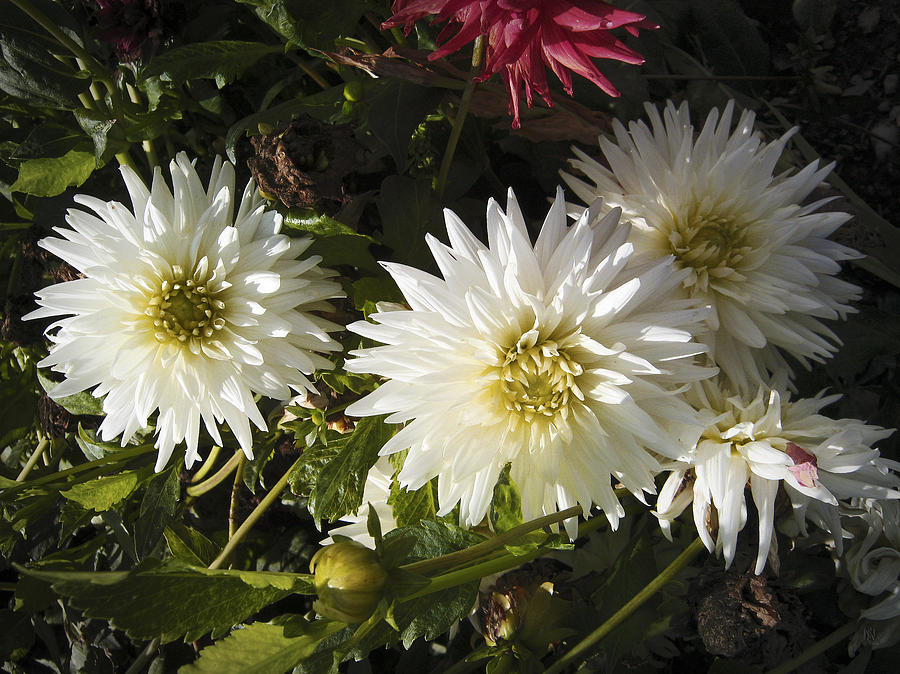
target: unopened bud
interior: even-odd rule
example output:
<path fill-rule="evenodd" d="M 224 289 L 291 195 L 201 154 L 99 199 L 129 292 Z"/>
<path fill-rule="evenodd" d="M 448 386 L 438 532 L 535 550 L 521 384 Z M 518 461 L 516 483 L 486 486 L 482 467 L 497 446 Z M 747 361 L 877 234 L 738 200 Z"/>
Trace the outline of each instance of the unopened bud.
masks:
<path fill-rule="evenodd" d="M 369 618 L 381 599 L 386 578 L 386 573 L 374 551 L 354 541 L 343 541 L 321 548 L 310 561 L 310 570 L 314 575 L 314 581 L 318 598 L 312 607 L 320 615 L 347 623 L 360 623 Z"/>

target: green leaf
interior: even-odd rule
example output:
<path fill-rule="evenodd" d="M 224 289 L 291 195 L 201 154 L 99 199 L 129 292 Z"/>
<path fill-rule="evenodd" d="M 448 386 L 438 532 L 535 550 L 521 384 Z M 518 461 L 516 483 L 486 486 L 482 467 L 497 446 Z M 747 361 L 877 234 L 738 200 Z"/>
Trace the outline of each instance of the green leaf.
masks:
<path fill-rule="evenodd" d="M 379 451 L 395 432 L 395 427 L 384 423 L 384 416 L 362 418 L 337 455 L 323 467 L 309 498 L 309 511 L 315 518 L 336 521 L 348 513 L 356 512 L 362 503 L 363 488 L 369 470 L 377 460 Z"/>
<path fill-rule="evenodd" d="M 0 89 L 30 104 L 61 109 L 71 109 L 79 106 L 75 96 L 89 88 L 90 80 L 77 73 L 67 64 L 70 53 L 25 13 L 18 8 L 10 7 L 0 14 Z M 34 5 L 74 41 L 80 44 L 77 24 L 60 3 L 43 0 L 34 0 Z M 67 57 L 60 60 L 57 56 Z"/>
<path fill-rule="evenodd" d="M 198 531 L 179 522 L 172 521 L 164 530 L 164 535 L 171 553 L 177 560 L 192 566 L 206 567 L 215 559 L 219 552 L 219 548 L 211 541 Z"/>
<path fill-rule="evenodd" d="M 77 109 L 73 113 L 80 127 L 91 139 L 93 143 L 95 158 L 98 166 L 109 159 L 115 149 L 124 143 L 120 140 L 111 149 L 109 141 L 109 135 L 117 120 L 109 118 L 103 113 L 81 109 Z"/>
<path fill-rule="evenodd" d="M 792 14 L 798 25 L 805 31 L 811 29 L 815 35 L 820 35 L 825 33 L 829 30 L 837 8 L 837 0 L 794 0 L 792 4 Z"/>
<path fill-rule="evenodd" d="M 197 661 L 181 668 L 178 674 L 271 674 L 290 670 L 312 654 L 321 641 L 329 636 L 346 628 L 346 624 L 324 620 L 308 621 L 298 617 L 285 624 L 277 624 L 256 622 L 233 631 L 225 638 L 203 649 Z"/>
<path fill-rule="evenodd" d="M 94 461 L 115 453 L 121 451 L 122 447 L 117 443 L 110 443 L 101 441 L 97 438 L 96 431 L 84 429 L 79 422 L 78 431 L 75 437 L 76 443 L 89 461 Z"/>
<path fill-rule="evenodd" d="M 251 493 L 256 494 L 257 483 L 265 486 L 262 482 L 262 471 L 273 455 L 275 447 L 275 441 L 270 437 L 268 441 L 262 446 L 258 446 L 254 448 L 254 459 L 243 462 L 242 479 L 243 483 Z"/>
<path fill-rule="evenodd" d="M 102 477 L 75 485 L 69 489 L 60 492 L 63 497 L 76 502 L 85 508 L 100 512 L 108 511 L 115 505 L 126 499 L 136 488 L 141 479 L 137 470 L 131 470 L 114 475 Z"/>
<path fill-rule="evenodd" d="M 499 534 L 523 523 L 521 511 L 521 500 L 519 492 L 508 476 L 508 471 L 506 469 L 494 488 L 489 514 L 490 521 L 494 531 Z"/>
<path fill-rule="evenodd" d="M 91 146 L 78 131 L 52 121 L 48 121 L 35 126 L 18 146 L 12 155 L 13 159 L 22 160 L 52 157 L 58 157 L 73 149 L 87 150 Z"/>
<path fill-rule="evenodd" d="M 52 553 L 40 560 L 30 564 L 29 568 L 33 570 L 53 570 L 70 571 L 87 569 L 107 539 L 104 535 L 98 535 L 79 546 L 72 548 Z M 43 612 L 47 607 L 56 602 L 58 594 L 52 590 L 51 585 L 47 582 L 30 575 L 22 574 L 16 584 L 14 610 L 32 613 Z"/>
<path fill-rule="evenodd" d="M 432 190 L 431 181 L 427 179 L 415 179 L 398 176 L 389 176 L 382 182 L 377 204 L 381 216 L 384 235 L 384 243 L 393 249 L 393 258 L 398 261 L 419 266 L 431 265 L 431 258 L 425 240 L 426 233 L 437 234 L 442 228 L 441 206 Z"/>
<path fill-rule="evenodd" d="M 283 228 L 288 231 L 314 235 L 314 242 L 305 253 L 309 255 L 320 255 L 325 266 L 348 265 L 371 271 L 377 271 L 381 269 L 368 247 L 375 241 L 370 237 L 359 233 L 347 226 L 327 216 L 317 213 L 311 209 L 291 209 L 284 215 Z"/>
<path fill-rule="evenodd" d="M 5 662 L 9 661 L 16 662 L 25 656 L 31 648 L 34 641 L 35 634 L 30 615 L 23 613 L 14 612 L 5 608 L 0 610 L 0 661 Z"/>
<path fill-rule="evenodd" d="M 54 402 L 62 407 L 71 414 L 76 415 L 103 415 L 102 403 L 102 399 L 96 398 L 90 393 L 86 391 L 85 391 L 54 400 Z M 57 384 L 38 370 L 37 375 L 38 381 L 45 392 L 49 393 Z"/>
<path fill-rule="evenodd" d="M 477 597 L 478 581 L 441 591 L 393 605 L 393 619 L 400 630 L 403 643 L 407 648 L 418 638 L 432 639 L 446 631 L 457 621 L 468 614 Z M 395 529 L 384 535 L 383 561 L 387 567 L 442 555 L 468 547 L 484 540 L 481 536 L 441 520 L 421 520 L 416 525 Z"/>
<path fill-rule="evenodd" d="M 51 582 L 55 591 L 69 598 L 73 606 L 82 609 L 86 616 L 106 619 L 135 639 L 150 639 L 158 637 L 165 643 L 183 637 L 187 641 L 193 641 L 208 633 L 221 634 L 269 604 L 295 593 L 314 594 L 312 579 L 309 575 L 231 570 L 213 570 L 188 566 L 173 560 L 162 563 L 150 557 L 129 572 L 84 572 L 38 571 L 19 567 L 20 572 Z"/>
<path fill-rule="evenodd" d="M 349 438 L 344 437 L 328 443 L 328 445 L 318 445 L 306 449 L 302 455 L 302 460 L 295 465 L 291 471 L 288 480 L 292 492 L 297 495 L 307 497 L 311 494 L 321 473 L 325 466 L 335 459 L 344 447 Z"/>
<path fill-rule="evenodd" d="M 164 471 L 153 476 L 148 483 L 141 504 L 138 518 L 134 526 L 134 540 L 136 556 L 141 559 L 153 553 L 162 538 L 167 524 L 177 512 L 181 490 L 179 476 L 182 465 L 181 459 L 170 464 Z"/>
<path fill-rule="evenodd" d="M 484 537 L 450 523 L 445 520 L 432 520 L 424 519 L 412 525 L 395 529 L 384 535 L 383 563 L 387 569 L 403 564 L 439 556 L 465 548 L 483 541 Z"/>
<path fill-rule="evenodd" d="M 150 62 L 145 72 L 146 78 L 158 76 L 162 80 L 180 83 L 199 78 L 215 79 L 220 86 L 239 78 L 245 70 L 266 55 L 282 51 L 282 46 L 272 46 L 257 42 L 221 40 L 196 43 L 174 48 L 157 55 Z"/>
<path fill-rule="evenodd" d="M 393 279 L 389 275 L 375 277 L 369 276 L 358 279 L 351 284 L 351 297 L 357 310 L 362 311 L 366 316 L 376 310 L 376 303 L 386 301 L 400 303 L 404 302 L 403 296 Z"/>
<path fill-rule="evenodd" d="M 412 525 L 424 519 L 434 519 L 436 515 L 436 504 L 433 485 L 429 482 L 419 489 L 412 492 L 400 487 L 396 480 L 391 483 L 390 494 L 386 503 L 392 506 L 393 515 L 398 527 L 402 527 Z"/>
<path fill-rule="evenodd" d="M 768 74 L 769 64 L 769 48 L 754 24 L 742 11 L 736 0 L 692 0 L 691 6 L 696 36 L 714 74 L 723 76 L 732 75 L 749 75 L 762 76 Z"/>
<path fill-rule="evenodd" d="M 76 150 L 71 150 L 61 157 L 32 159 L 21 163 L 16 181 L 10 186 L 10 190 L 42 197 L 49 197 L 61 194 L 69 187 L 82 185 L 96 168 L 95 153 Z"/>
<path fill-rule="evenodd" d="M 257 16 L 290 44 L 296 44 L 307 48 L 330 49 L 334 48 L 334 41 L 338 36 L 352 32 L 367 8 L 367 0 L 330 0 L 326 3 L 312 3 L 307 0 L 238 0 L 243 4 L 252 6 Z"/>
<path fill-rule="evenodd" d="M 372 133 L 389 151 L 400 173 L 405 171 L 409 162 L 409 146 L 414 132 L 429 113 L 433 112 L 446 94 L 442 89 L 423 87 L 399 80 L 375 80 L 382 83 L 376 94 L 370 98 L 369 112 L 367 117 L 368 127 Z"/>

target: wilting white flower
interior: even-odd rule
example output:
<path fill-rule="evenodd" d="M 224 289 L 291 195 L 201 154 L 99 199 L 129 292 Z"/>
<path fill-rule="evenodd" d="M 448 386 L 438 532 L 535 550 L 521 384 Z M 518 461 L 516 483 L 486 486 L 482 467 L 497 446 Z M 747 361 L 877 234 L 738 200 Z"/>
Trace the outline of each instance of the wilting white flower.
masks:
<path fill-rule="evenodd" d="M 705 349 L 690 340 L 704 313 L 691 299 L 672 299 L 670 291 L 681 283 L 687 272 L 674 271 L 669 258 L 625 271 L 632 252 L 627 226 L 618 226 L 618 211 L 598 221 L 590 211 L 569 229 L 561 189 L 533 246 L 512 191 L 505 214 L 493 199 L 487 209 L 488 247 L 479 242 L 453 213 L 445 211 L 450 248 L 431 236 L 427 241 L 444 279 L 398 264 L 385 264 L 412 309 L 382 310 L 370 317 L 378 323 L 356 322 L 349 328 L 384 345 L 352 352 L 348 371 L 374 373 L 391 379 L 347 409 L 348 414 L 358 416 L 390 413 L 387 422 L 407 424 L 382 448 L 382 455 L 410 449 L 398 481 L 412 491 L 438 476 L 439 515 L 460 506 L 460 522 L 476 526 L 486 514 L 499 474 L 510 463 L 510 474 L 521 493 L 523 517 L 530 518 L 580 504 L 586 515 L 592 504 L 600 505 L 614 524 L 623 513 L 612 488 L 611 475 L 636 494 L 651 490 L 658 461 L 647 449 L 673 458 L 683 454 L 677 434 L 701 431 L 692 410 L 669 390 L 671 386 L 709 376 L 709 369 L 694 365 L 693 357 Z"/>
<path fill-rule="evenodd" d="M 370 548 L 375 549 L 375 541 L 369 533 L 367 524 L 370 508 L 374 508 L 379 520 L 382 533 L 386 533 L 396 528 L 397 524 L 393 514 L 393 508 L 388 502 L 394 469 L 388 457 L 380 457 L 368 473 L 364 487 L 361 506 L 356 514 L 350 514 L 342 517 L 341 521 L 350 523 L 343 526 L 335 528 L 330 531 L 331 536 L 322 541 L 323 546 L 333 543 L 332 536 L 336 534 L 348 537 Z"/>
<path fill-rule="evenodd" d="M 120 435 L 124 446 L 158 408 L 156 425 L 157 471 L 163 467 L 180 441 L 187 442 L 186 465 L 197 459 L 200 419 L 216 443 L 222 443 L 216 422 L 226 421 L 247 456 L 252 456 L 250 421 L 263 430 L 267 427 L 253 399 L 253 392 L 279 399 L 290 398 L 291 390 L 313 389 L 305 374 L 332 364 L 317 352 L 331 352 L 341 347 L 326 334 L 341 327 L 308 312 L 332 308 L 325 300 L 341 296 L 340 285 L 327 278 L 335 273 L 318 267 L 319 256 L 296 259 L 311 243 L 310 239 L 292 239 L 279 233 L 282 217 L 266 208 L 253 183 L 247 185 L 235 216 L 234 167 L 217 158 L 206 190 L 192 164 L 182 152 L 170 166 L 174 195 L 156 167 L 150 191 L 130 167 L 121 170 L 134 209 L 81 194 L 74 201 L 95 211 L 69 210 L 66 220 L 72 229 L 54 228 L 62 238 L 44 238 L 39 244 L 76 268 L 84 278 L 45 288 L 38 293 L 41 308 L 25 316 L 30 319 L 65 316 L 48 327 L 51 354 L 39 363 L 66 375 L 50 394 L 57 398 L 93 388 L 94 397 L 104 397 L 101 436 L 106 441 Z"/>
<path fill-rule="evenodd" d="M 632 220 L 636 258 L 674 255 L 677 267 L 688 270 L 682 292 L 713 306 L 707 340 L 713 358 L 738 391 L 751 396 L 770 373 L 791 372 L 777 346 L 805 365 L 831 356 L 838 338 L 819 319 L 843 318 L 851 309 L 848 302 L 859 297 L 859 288 L 834 277 L 840 269 L 839 261 L 861 257 L 857 252 L 825 238 L 850 217 L 847 213 L 818 211 L 829 199 L 800 204 L 833 168 L 831 164 L 819 169 L 817 161 L 792 175 L 773 172 L 787 142 L 796 129 L 765 145 L 753 130 L 754 114 L 745 110 L 732 133 L 733 100 L 721 112 L 712 109 L 696 141 L 686 102 L 677 108 L 670 101 L 661 115 L 651 104 L 646 106 L 652 130 L 643 122 L 632 122 L 628 130 L 616 120 L 613 125 L 616 141 L 599 140 L 610 170 L 577 149 L 572 165 L 589 179 L 589 183 L 563 174 L 573 191 L 587 204 L 602 196 L 607 208 L 621 207 L 625 218 Z"/>
<path fill-rule="evenodd" d="M 845 565 L 852 584 L 857 591 L 880 599 L 877 603 L 861 612 L 861 617 L 871 620 L 888 620 L 900 616 L 900 502 L 874 499 L 861 499 L 855 504 L 861 508 L 860 519 L 867 525 L 865 533 L 855 538 L 845 557 Z"/>
<path fill-rule="evenodd" d="M 674 519 L 692 500 L 694 521 L 699 534 L 708 549 L 723 554 L 728 566 L 734 558 L 738 533 L 745 525 L 747 517 L 745 490 L 748 484 L 758 512 L 759 544 L 755 573 L 762 573 L 773 540 L 773 525 L 776 495 L 782 485 L 796 509 L 805 510 L 811 498 L 836 507 L 839 500 L 855 497 L 900 498 L 900 481 L 871 445 L 894 431 L 850 419 L 834 420 L 819 414 L 819 410 L 841 397 L 820 395 L 791 402 L 788 393 L 761 387 L 755 397 L 730 395 L 714 378 L 691 386 L 685 397 L 705 418 L 715 419 L 703 433 L 689 462 L 674 468 L 661 491 L 656 513 L 661 521 Z M 839 522 L 836 535 L 841 535 Z"/>

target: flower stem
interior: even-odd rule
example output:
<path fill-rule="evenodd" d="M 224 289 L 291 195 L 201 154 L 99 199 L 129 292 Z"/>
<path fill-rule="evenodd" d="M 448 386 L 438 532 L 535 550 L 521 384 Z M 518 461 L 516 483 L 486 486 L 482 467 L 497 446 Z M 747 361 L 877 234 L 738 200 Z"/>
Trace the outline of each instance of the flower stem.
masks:
<path fill-rule="evenodd" d="M 769 671 L 768 674 L 787 674 L 795 670 L 810 660 L 823 653 L 852 635 L 859 628 L 859 623 L 856 619 L 842 626 L 814 644 L 796 657 L 786 661 L 777 667 Z"/>
<path fill-rule="evenodd" d="M 148 662 L 156 653 L 160 645 L 161 639 L 157 636 L 145 647 L 126 671 L 125 674 L 139 674 L 145 670 L 144 667 Z"/>
<path fill-rule="evenodd" d="M 435 558 L 412 563 L 401 566 L 401 570 L 419 574 L 449 568 L 479 558 L 490 552 L 507 544 L 530 532 L 578 515 L 582 512 L 582 507 L 574 506 L 566 510 L 535 519 L 512 528 L 499 535 L 464 549 Z"/>
<path fill-rule="evenodd" d="M 295 466 L 302 460 L 301 456 L 291 466 L 244 521 L 229 540 L 217 558 L 209 565 L 209 569 L 218 569 L 224 564 L 237 546 L 264 513 L 280 496 L 288 484 L 288 479 Z"/>
<path fill-rule="evenodd" d="M 507 570 L 526 563 L 548 552 L 540 547 L 523 555 L 515 555 L 508 553 L 499 557 L 461 568 L 432 578 L 429 585 L 409 596 L 402 598 L 404 602 L 418 597 L 479 580 L 485 576 Z"/>
<path fill-rule="evenodd" d="M 243 457 L 243 452 L 239 448 L 228 462 L 221 467 L 213 476 L 202 482 L 193 485 L 187 488 L 186 492 L 188 496 L 195 497 L 206 493 L 214 488 L 228 477 L 237 467 Z"/>
<path fill-rule="evenodd" d="M 589 653 L 596 644 L 627 618 L 638 608 L 669 582 L 695 558 L 705 548 L 700 538 L 696 539 L 671 563 L 652 581 L 594 631 L 577 644 L 558 660 L 545 670 L 545 674 L 554 674 L 562 671 L 568 666 L 574 664 Z"/>
<path fill-rule="evenodd" d="M 217 445 L 213 445 L 207 457 L 201 466 L 191 478 L 190 483 L 195 484 L 203 479 L 212 468 L 221 450 L 221 447 Z"/>
<path fill-rule="evenodd" d="M 451 131 L 439 171 L 436 186 L 436 192 L 439 200 L 443 197 L 453 158 L 462 130 L 471 100 L 476 86 L 475 77 L 481 65 L 484 48 L 484 36 L 482 35 L 476 39 L 473 47 L 472 64 L 469 78 L 461 97 L 460 103 Z"/>
<path fill-rule="evenodd" d="M 22 482 L 31 471 L 39 459 L 43 454 L 49 445 L 49 439 L 46 437 L 40 437 L 39 444 L 28 460 L 16 479 L 17 482 Z"/>
<path fill-rule="evenodd" d="M 149 139 L 142 140 L 142 148 L 147 158 L 150 168 L 151 175 L 153 173 L 154 167 L 158 165 L 158 160 L 153 142 Z M 137 90 L 131 84 L 126 83 L 126 90 L 132 103 L 143 106 L 143 103 Z"/>
<path fill-rule="evenodd" d="M 237 499 L 243 480 L 243 469 L 246 458 L 242 452 L 241 452 L 236 470 L 231 493 L 228 520 L 228 530 L 229 540 L 233 537 L 235 533 L 237 514 Z"/>

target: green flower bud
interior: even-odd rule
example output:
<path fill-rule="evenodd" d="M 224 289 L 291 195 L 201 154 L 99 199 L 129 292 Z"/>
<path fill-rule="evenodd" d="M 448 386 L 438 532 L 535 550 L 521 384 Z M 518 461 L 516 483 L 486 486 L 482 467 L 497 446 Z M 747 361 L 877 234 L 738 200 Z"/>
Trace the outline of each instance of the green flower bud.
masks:
<path fill-rule="evenodd" d="M 360 623 L 369 618 L 381 599 L 386 578 L 386 573 L 374 551 L 354 541 L 343 541 L 321 548 L 310 561 L 310 570 L 313 575 L 318 598 L 312 607 L 319 615 L 347 623 Z"/>

